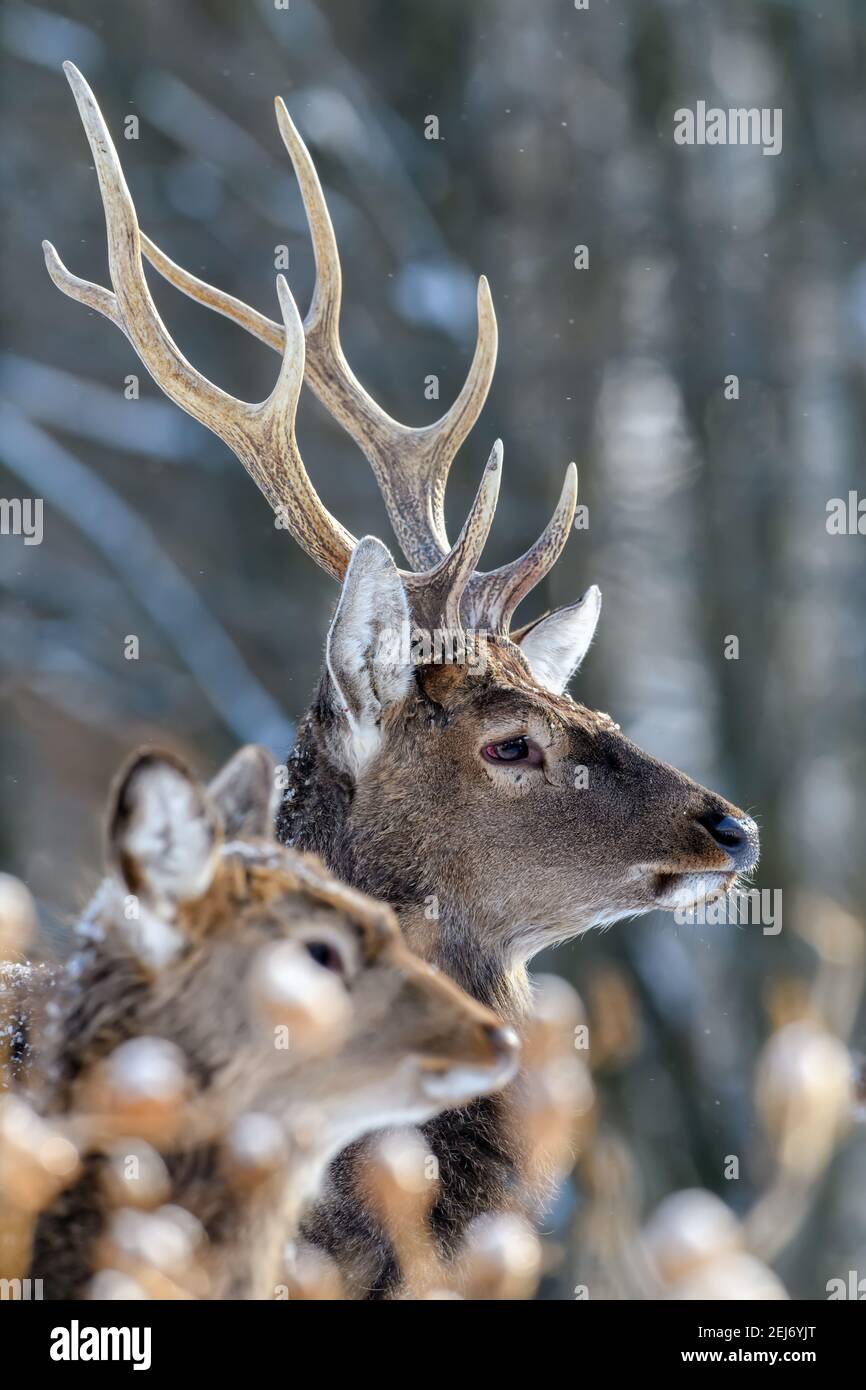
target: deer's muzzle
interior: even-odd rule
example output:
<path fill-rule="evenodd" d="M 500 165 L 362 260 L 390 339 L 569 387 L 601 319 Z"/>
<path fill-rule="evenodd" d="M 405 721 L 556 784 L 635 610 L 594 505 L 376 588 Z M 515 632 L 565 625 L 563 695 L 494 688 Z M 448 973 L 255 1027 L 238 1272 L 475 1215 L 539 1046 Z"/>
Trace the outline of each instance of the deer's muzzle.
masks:
<path fill-rule="evenodd" d="M 513 1079 L 517 1072 L 520 1056 L 520 1041 L 514 1029 L 498 1021 L 481 1027 L 480 1050 L 487 1053 L 489 1060 L 443 1062 L 421 1059 L 421 1085 L 425 1094 L 440 1105 L 454 1106 L 465 1102 L 478 1095 L 496 1091 Z"/>

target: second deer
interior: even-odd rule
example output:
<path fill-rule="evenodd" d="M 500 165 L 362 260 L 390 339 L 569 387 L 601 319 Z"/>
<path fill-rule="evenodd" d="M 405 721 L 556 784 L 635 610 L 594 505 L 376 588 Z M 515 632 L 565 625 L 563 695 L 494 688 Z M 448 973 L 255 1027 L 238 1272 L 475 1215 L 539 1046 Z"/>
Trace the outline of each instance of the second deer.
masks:
<path fill-rule="evenodd" d="M 386 1125 L 415 1124 L 510 1080 L 517 1068 L 517 1037 L 496 1016 L 406 949 L 391 910 L 333 879 L 316 859 L 278 845 L 273 838 L 274 769 L 263 749 L 242 749 L 208 789 L 170 755 L 146 752 L 136 757 L 118 782 L 109 811 L 109 874 L 81 925 L 83 947 L 56 984 L 32 1124 L 36 1136 L 53 1124 L 58 1142 L 79 1151 L 73 1179 L 51 1194 L 36 1223 L 29 1277 L 43 1280 L 45 1297 L 69 1299 L 107 1287 L 92 1280 L 101 1268 L 120 1274 L 149 1236 L 135 1207 L 158 1196 L 167 1220 L 194 1218 L 208 1237 L 194 1294 L 214 1298 L 275 1298 L 285 1247 L 330 1158 L 362 1134 Z M 26 1111 L 0 1124 L 0 1138 L 27 1133 Z M 10 1177 L 28 1192 L 26 1155 Z"/>

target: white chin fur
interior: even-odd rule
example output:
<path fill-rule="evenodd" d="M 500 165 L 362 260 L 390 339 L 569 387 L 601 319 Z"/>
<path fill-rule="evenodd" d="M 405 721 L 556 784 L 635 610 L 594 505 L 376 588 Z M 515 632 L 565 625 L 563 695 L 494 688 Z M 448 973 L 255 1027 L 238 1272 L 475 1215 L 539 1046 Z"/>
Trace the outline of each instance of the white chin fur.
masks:
<path fill-rule="evenodd" d="M 664 909 L 683 909 L 695 906 L 706 900 L 716 896 L 724 891 L 731 876 L 730 872 L 685 873 L 678 877 L 675 884 L 667 891 L 659 895 L 656 901 L 657 906 Z"/>
<path fill-rule="evenodd" d="M 476 1096 L 497 1090 L 513 1078 L 517 1070 L 517 1057 L 505 1059 L 491 1068 L 467 1066 L 451 1068 L 444 1072 L 423 1072 L 421 1078 L 421 1085 L 425 1094 L 440 1104 L 455 1106 L 467 1102 Z"/>

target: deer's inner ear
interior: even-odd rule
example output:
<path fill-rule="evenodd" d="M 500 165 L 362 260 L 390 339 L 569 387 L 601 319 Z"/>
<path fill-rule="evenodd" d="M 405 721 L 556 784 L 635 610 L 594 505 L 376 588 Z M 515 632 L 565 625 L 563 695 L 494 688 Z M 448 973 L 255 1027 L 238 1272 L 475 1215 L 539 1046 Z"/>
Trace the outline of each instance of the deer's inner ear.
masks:
<path fill-rule="evenodd" d="M 220 815 L 227 839 L 273 838 L 274 820 L 279 797 L 276 785 L 274 760 L 264 748 L 254 745 L 248 745 L 238 751 L 209 784 L 209 794 Z"/>
<path fill-rule="evenodd" d="M 410 621 L 409 608 L 400 576 L 386 547 L 372 536 L 358 541 L 346 572 L 341 595 L 327 640 L 326 658 L 333 689 L 334 711 L 343 728 L 347 761 L 357 771 L 376 751 L 381 740 L 381 718 L 390 705 L 406 697 L 412 687 L 413 671 L 409 641 Z"/>
<path fill-rule="evenodd" d="M 119 778 L 108 814 L 108 844 L 110 860 L 131 892 L 160 907 L 201 897 L 212 881 L 222 834 L 219 812 L 208 792 L 173 755 L 148 751 L 137 755 Z"/>
<path fill-rule="evenodd" d="M 601 608 L 601 594 L 597 586 L 591 586 L 577 603 L 555 611 L 529 627 L 515 637 L 538 683 L 555 694 L 561 694 L 580 665 L 593 639 Z"/>

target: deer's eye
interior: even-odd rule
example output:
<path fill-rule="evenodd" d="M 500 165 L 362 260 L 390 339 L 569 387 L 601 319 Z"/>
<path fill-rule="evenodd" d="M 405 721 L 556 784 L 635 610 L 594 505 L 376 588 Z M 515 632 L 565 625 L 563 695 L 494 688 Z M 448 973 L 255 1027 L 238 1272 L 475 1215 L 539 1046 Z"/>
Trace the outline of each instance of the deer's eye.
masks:
<path fill-rule="evenodd" d="M 542 761 L 540 749 L 525 736 L 515 738 L 496 743 L 490 743 L 483 748 L 483 755 L 487 761 L 501 763 L 539 765 Z"/>
<path fill-rule="evenodd" d="M 341 975 L 345 974 L 345 966 L 340 952 L 329 942 L 312 940 L 305 943 L 308 954 L 315 963 L 325 969 Z"/>

